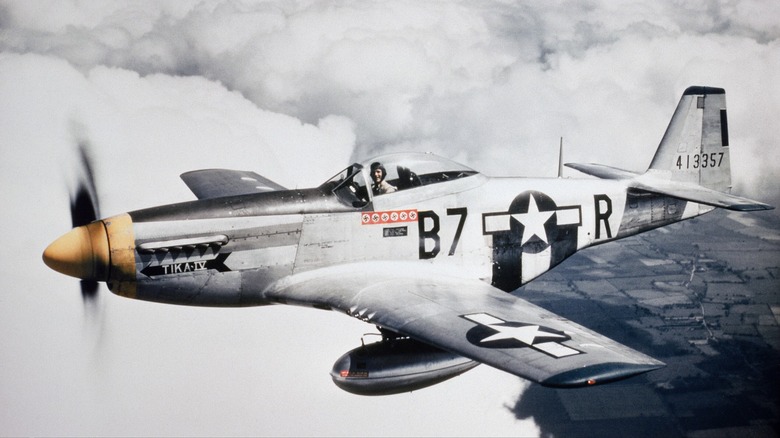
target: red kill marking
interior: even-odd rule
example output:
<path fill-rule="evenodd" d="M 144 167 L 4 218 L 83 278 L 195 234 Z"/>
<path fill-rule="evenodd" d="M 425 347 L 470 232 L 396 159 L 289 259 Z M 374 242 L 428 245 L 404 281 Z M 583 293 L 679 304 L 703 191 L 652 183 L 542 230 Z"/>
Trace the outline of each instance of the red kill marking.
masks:
<path fill-rule="evenodd" d="M 374 212 L 366 212 L 361 215 L 361 223 L 364 225 L 387 224 L 406 222 L 412 222 L 417 220 L 417 209 L 412 209 L 410 210 L 398 210 Z"/>

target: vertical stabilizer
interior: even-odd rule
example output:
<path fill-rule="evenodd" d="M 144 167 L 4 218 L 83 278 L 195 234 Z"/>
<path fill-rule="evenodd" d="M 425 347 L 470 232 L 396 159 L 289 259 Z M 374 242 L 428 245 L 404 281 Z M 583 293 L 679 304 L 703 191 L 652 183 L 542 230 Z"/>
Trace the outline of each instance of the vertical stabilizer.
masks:
<path fill-rule="evenodd" d="M 685 90 L 648 170 L 657 177 L 681 182 L 694 183 L 707 188 L 723 192 L 729 192 L 731 187 L 731 178 L 727 119 L 726 112 L 725 91 L 721 88 L 693 86 Z"/>

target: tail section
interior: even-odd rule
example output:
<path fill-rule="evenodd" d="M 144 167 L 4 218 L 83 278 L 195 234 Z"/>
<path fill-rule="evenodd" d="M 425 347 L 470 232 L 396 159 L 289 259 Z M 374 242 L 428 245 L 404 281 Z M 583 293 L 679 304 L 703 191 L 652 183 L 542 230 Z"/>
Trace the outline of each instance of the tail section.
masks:
<path fill-rule="evenodd" d="M 648 169 L 644 174 L 640 174 L 599 164 L 583 164 L 567 163 L 566 166 L 597 177 L 607 179 L 625 180 L 632 189 L 658 194 L 706 205 L 740 211 L 766 210 L 775 208 L 766 204 L 729 194 L 731 187 L 731 172 L 725 92 L 722 88 L 692 86 L 685 90 Z"/>
<path fill-rule="evenodd" d="M 685 90 L 648 170 L 653 175 L 676 182 L 692 183 L 705 188 L 728 193 L 731 188 L 731 173 L 725 91 L 721 88 L 693 86 Z"/>

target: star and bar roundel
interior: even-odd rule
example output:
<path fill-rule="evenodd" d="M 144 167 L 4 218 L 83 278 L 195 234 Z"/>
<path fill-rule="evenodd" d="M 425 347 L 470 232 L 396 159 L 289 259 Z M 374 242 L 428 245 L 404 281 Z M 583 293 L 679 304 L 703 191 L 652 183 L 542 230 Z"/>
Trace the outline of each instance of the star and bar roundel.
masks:
<path fill-rule="evenodd" d="M 582 215 L 581 206 L 558 206 L 553 199 L 544 193 L 536 191 L 526 191 L 516 196 L 506 211 L 483 214 L 483 234 L 493 236 L 493 273 L 492 284 L 502 290 L 511 291 L 538 275 L 556 265 L 576 251 L 578 229 L 582 224 Z M 532 263 L 529 257 L 535 258 Z"/>
<path fill-rule="evenodd" d="M 486 313 L 475 313 L 473 314 L 462 315 L 462 317 L 477 324 L 474 328 L 468 331 L 466 335 L 467 340 L 474 345 L 487 348 L 519 348 L 528 347 L 553 357 L 558 358 L 581 354 L 582 352 L 561 343 L 572 339 L 569 335 L 561 331 L 539 325 L 506 321 Z"/>

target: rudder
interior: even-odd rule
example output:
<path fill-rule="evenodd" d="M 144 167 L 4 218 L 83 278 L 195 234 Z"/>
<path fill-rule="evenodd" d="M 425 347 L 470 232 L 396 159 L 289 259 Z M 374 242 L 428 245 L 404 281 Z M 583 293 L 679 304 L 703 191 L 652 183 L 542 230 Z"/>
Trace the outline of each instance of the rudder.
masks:
<path fill-rule="evenodd" d="M 694 183 L 704 187 L 722 192 L 731 192 L 731 178 L 728 131 L 725 96 L 725 90 L 721 88 L 692 86 L 685 90 L 657 150 L 647 173 L 661 174 L 669 180 L 683 182 Z"/>

